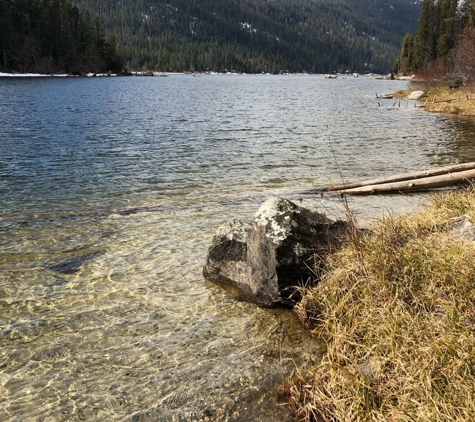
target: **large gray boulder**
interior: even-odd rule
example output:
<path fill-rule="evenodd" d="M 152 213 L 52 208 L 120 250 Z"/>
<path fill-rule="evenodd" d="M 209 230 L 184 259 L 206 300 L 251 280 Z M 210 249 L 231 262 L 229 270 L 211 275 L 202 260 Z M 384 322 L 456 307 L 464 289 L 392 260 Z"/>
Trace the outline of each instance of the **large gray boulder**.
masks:
<path fill-rule="evenodd" d="M 260 207 L 251 225 L 235 220 L 220 227 L 213 239 L 203 271 L 204 276 L 210 280 L 234 286 L 254 302 L 267 307 L 292 306 L 299 300 L 297 287 L 311 283 L 315 281 L 322 266 L 326 255 L 339 245 L 348 225 L 341 221 L 333 222 L 325 216 L 302 207 L 282 198 L 271 198 Z"/>

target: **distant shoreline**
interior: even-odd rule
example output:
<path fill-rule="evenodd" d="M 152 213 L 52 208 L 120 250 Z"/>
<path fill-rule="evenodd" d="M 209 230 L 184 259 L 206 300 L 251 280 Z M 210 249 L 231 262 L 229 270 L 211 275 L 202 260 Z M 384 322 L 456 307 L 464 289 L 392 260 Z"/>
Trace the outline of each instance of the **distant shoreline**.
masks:
<path fill-rule="evenodd" d="M 57 78 L 68 77 L 72 77 L 76 78 L 81 77 L 91 77 L 96 76 L 100 77 L 117 76 L 123 76 L 119 74 L 96 74 L 90 73 L 82 75 L 64 74 L 51 74 L 29 73 L 14 73 L 0 72 L 0 77 L 4 77 L 6 78 L 10 77 L 15 78 L 26 78 L 30 77 L 35 78 L 42 78 L 53 77 Z"/>
<path fill-rule="evenodd" d="M 60 78 L 69 77 L 73 78 L 92 77 L 107 77 L 130 76 L 143 76 L 141 75 L 131 75 L 123 73 L 119 74 L 113 73 L 92 73 L 92 72 L 85 74 L 78 75 L 70 74 L 64 73 L 66 74 L 52 74 L 30 73 L 16 73 L 0 72 L 0 78 L 29 78 L 27 77 L 36 78 L 45 78 L 49 77 Z"/>
<path fill-rule="evenodd" d="M 13 73 L 4 72 L 0 72 L 0 78 L 4 77 L 7 78 L 26 78 L 30 77 L 35 78 L 56 77 L 60 78 L 69 77 L 75 78 L 94 77 L 109 77 L 132 76 L 167 76 L 166 72 L 138 71 L 132 72 L 110 73 L 97 73 L 91 72 L 83 74 L 75 75 L 77 74 L 69 74 L 65 73 L 57 74 L 26 73 L 12 72 Z"/>
<path fill-rule="evenodd" d="M 168 72 L 154 71 L 126 71 L 119 73 L 96 73 L 92 72 L 81 74 L 69 74 L 65 73 L 53 74 L 8 72 L 0 72 L 0 78 L 49 78 L 47 77 L 62 78 L 109 77 L 131 76 L 154 77 L 164 77 L 172 75 L 187 75 L 191 76 L 206 75 L 235 75 L 239 76 L 243 75 L 270 76 L 323 76 L 326 74 L 320 73 L 294 72 L 296 73 L 287 72 L 277 74 L 267 73 L 253 73 L 227 72 L 201 71 Z M 358 74 L 359 76 L 372 79 L 372 78 L 384 80 L 392 80 L 389 75 L 371 74 Z M 348 77 L 357 77 L 352 74 L 338 73 L 334 77 L 340 77 L 345 80 Z M 394 78 L 395 81 L 400 78 Z M 402 77 L 400 80 L 404 80 Z"/>

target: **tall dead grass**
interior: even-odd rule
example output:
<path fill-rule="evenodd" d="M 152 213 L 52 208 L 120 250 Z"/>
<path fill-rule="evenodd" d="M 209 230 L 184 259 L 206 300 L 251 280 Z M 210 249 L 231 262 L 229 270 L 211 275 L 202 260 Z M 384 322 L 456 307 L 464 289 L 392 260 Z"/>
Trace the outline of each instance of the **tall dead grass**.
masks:
<path fill-rule="evenodd" d="M 369 233 L 353 239 L 348 246 L 331 257 L 327 270 L 318 286 L 305 291 L 303 300 L 295 309 L 305 326 L 311 327 L 327 345 L 327 351 L 321 363 L 304 373 L 297 373 L 289 388 L 290 403 L 298 419 L 304 421 L 392 421 L 475 421 L 475 247 L 472 241 L 456 239 L 448 233 L 452 218 L 467 214 L 475 222 L 475 194 L 473 190 L 463 192 L 452 192 L 436 196 L 422 212 L 396 218 L 385 217 L 378 221 Z"/>

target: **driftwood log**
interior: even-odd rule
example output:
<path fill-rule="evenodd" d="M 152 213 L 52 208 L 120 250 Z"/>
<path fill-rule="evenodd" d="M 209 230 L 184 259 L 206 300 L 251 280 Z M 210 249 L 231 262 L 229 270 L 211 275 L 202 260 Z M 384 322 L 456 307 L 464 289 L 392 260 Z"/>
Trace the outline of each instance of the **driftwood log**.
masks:
<path fill-rule="evenodd" d="M 392 99 L 394 95 L 395 94 L 385 94 L 377 96 L 379 95 L 376 93 L 376 98 L 379 99 Z"/>
<path fill-rule="evenodd" d="M 401 191 L 407 191 L 426 190 L 434 188 L 447 187 L 463 184 L 466 184 L 475 179 L 475 162 L 442 167 L 429 170 L 397 175 L 350 184 L 346 184 L 332 187 L 327 189 L 326 192 L 333 192 L 341 194 L 349 194 L 353 195 L 379 193 L 393 193 Z"/>

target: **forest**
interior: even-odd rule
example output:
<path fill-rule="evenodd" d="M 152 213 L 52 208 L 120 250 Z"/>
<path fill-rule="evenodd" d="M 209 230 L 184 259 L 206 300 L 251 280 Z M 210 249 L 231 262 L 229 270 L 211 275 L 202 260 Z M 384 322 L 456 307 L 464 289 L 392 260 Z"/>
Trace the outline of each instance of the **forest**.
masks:
<path fill-rule="evenodd" d="M 413 32 L 417 30 L 421 9 L 419 1 L 394 0 L 390 3 L 380 0 L 118 0 L 42 0 L 0 0 L 0 47 L 2 56 L 0 70 L 19 71 L 82 73 L 92 71 L 107 71 L 118 72 L 123 67 L 129 70 L 184 71 L 231 71 L 251 73 L 308 72 L 328 73 L 349 71 L 386 73 L 390 71 L 400 51 L 401 42 L 408 31 Z"/>
<path fill-rule="evenodd" d="M 0 70 L 11 72 L 34 72 L 46 74 L 55 73 L 82 74 L 86 72 L 120 72 L 123 67 L 123 59 L 118 55 L 116 37 L 112 32 L 106 35 L 98 16 L 93 17 L 87 12 L 80 12 L 78 8 L 66 0 L 0 0 Z"/>
<path fill-rule="evenodd" d="M 475 0 L 465 0 L 461 2 L 457 0 L 423 0 L 419 27 L 416 33 L 408 32 L 404 38 L 399 56 L 394 65 L 393 71 L 398 74 L 405 75 L 418 73 L 423 79 L 441 82 L 453 87 L 475 82 Z"/>
<path fill-rule="evenodd" d="M 123 0 L 118 2 L 111 0 L 72 0 L 82 10 L 89 10 L 99 14 L 105 28 L 115 32 L 122 47 L 122 52 L 127 68 L 163 71 L 232 71 L 251 73 L 263 72 L 276 73 L 281 71 L 302 72 L 326 72 L 351 70 L 361 72 L 389 72 L 399 52 L 401 43 L 406 31 L 416 31 L 420 14 L 420 4 L 406 0 L 395 0 L 390 4 L 382 0 L 164 0 Z"/>

